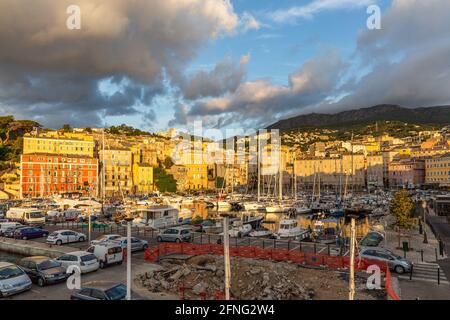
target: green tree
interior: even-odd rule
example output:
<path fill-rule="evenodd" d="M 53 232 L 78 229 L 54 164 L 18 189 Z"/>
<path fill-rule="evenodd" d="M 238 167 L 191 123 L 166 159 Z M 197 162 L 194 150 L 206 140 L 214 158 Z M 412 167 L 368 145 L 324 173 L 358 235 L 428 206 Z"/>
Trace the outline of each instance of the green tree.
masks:
<path fill-rule="evenodd" d="M 174 164 L 171 158 L 170 157 L 166 157 L 164 161 L 164 166 L 166 169 L 170 169 Z"/>
<path fill-rule="evenodd" d="M 155 168 L 154 171 L 154 181 L 157 188 L 160 192 L 176 192 L 177 188 L 176 181 L 173 176 L 172 174 L 168 174 L 164 169 L 159 168 Z"/>
<path fill-rule="evenodd" d="M 72 126 L 71 128 L 70 124 L 64 124 L 62 128 L 64 131 L 65 132 L 71 132 L 72 130 Z"/>
<path fill-rule="evenodd" d="M 408 191 L 403 189 L 397 192 L 391 202 L 390 207 L 390 211 L 392 215 L 396 218 L 396 225 L 403 228 L 409 229 L 413 226 L 412 219 L 413 214 L 415 207 L 415 205 L 408 193 Z"/>

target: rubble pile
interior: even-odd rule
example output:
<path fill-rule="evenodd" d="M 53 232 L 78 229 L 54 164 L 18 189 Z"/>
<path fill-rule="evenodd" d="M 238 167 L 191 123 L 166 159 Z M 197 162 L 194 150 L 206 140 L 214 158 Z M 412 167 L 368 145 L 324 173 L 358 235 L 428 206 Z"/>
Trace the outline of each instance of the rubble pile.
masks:
<path fill-rule="evenodd" d="M 261 260 L 238 258 L 232 258 L 232 277 L 230 293 L 233 299 L 264 300 L 285 300 L 289 299 L 304 300 L 312 299 L 315 293 L 308 282 L 303 281 L 297 272 L 299 268 L 295 265 L 284 263 L 277 263 Z M 207 299 L 214 299 L 217 292 L 224 292 L 224 268 L 223 257 L 210 255 L 193 256 L 185 260 L 169 259 L 161 261 L 161 270 L 147 272 L 138 276 L 136 280 L 139 284 L 152 292 L 163 292 L 181 294 L 180 288 L 186 288 L 183 295 L 187 299 L 198 299 L 203 296 Z"/>

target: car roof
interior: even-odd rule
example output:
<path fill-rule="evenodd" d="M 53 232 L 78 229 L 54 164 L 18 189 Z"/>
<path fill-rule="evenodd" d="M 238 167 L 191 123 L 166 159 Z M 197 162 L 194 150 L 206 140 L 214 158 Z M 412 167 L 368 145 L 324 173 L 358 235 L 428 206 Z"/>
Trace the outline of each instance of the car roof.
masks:
<path fill-rule="evenodd" d="M 72 231 L 77 232 L 73 230 L 63 229 L 65 230 L 57 230 L 53 232 L 58 233 L 69 231 Z"/>
<path fill-rule="evenodd" d="M 9 266 L 15 266 L 15 264 L 9 262 L 1 261 L 0 262 L 0 268 L 1 268 Z"/>
<path fill-rule="evenodd" d="M 188 227 L 182 226 L 177 226 L 179 227 L 174 227 L 166 229 L 167 230 L 171 229 L 180 230 L 192 230 Z"/>
<path fill-rule="evenodd" d="M 22 259 L 22 261 L 33 261 L 37 263 L 48 260 L 53 260 L 49 257 L 45 256 L 30 256 L 32 257 L 27 257 Z"/>
<path fill-rule="evenodd" d="M 109 248 L 110 247 L 120 247 L 120 243 L 119 245 L 114 239 L 113 241 L 107 241 L 103 242 L 93 245 L 94 246 L 101 246 Z"/>
<path fill-rule="evenodd" d="M 91 255 L 91 253 L 84 251 L 73 251 L 75 252 L 70 252 L 63 255 L 72 255 L 80 257 L 83 256 L 87 255 Z"/>
<path fill-rule="evenodd" d="M 112 282 L 106 281 L 92 281 L 87 283 L 80 289 L 99 289 L 104 291 L 110 289 L 119 285 L 124 285 L 126 284 Z"/>

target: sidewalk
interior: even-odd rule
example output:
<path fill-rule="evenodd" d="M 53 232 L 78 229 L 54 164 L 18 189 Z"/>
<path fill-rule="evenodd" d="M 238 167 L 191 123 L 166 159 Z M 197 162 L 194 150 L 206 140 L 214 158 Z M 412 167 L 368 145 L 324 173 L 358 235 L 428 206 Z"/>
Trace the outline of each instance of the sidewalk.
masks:
<path fill-rule="evenodd" d="M 401 256 L 404 257 L 405 253 L 401 247 L 403 242 L 408 242 L 409 247 L 409 251 L 406 252 L 406 259 L 414 263 L 427 262 L 436 262 L 439 260 L 443 260 L 447 258 L 446 254 L 444 252 L 444 256 L 440 256 L 439 251 L 439 244 L 430 227 L 427 224 L 425 228 L 426 231 L 428 243 L 423 243 L 424 235 L 419 233 L 419 229 L 402 230 L 402 235 L 400 241 L 400 247 L 399 249 L 398 233 L 397 231 L 388 229 L 385 233 L 384 247 Z M 422 250 L 423 252 L 423 262 L 422 259 Z M 437 258 L 435 257 L 437 252 Z"/>

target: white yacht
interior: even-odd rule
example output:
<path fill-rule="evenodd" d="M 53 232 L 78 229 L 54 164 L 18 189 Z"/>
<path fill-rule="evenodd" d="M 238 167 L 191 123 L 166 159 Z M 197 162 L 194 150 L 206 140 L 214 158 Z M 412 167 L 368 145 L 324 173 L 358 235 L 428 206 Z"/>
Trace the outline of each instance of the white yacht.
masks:
<path fill-rule="evenodd" d="M 297 220 L 291 219 L 281 219 L 280 222 L 279 228 L 277 233 L 276 234 L 277 238 L 284 239 L 293 239 L 302 240 L 308 237 L 309 237 L 310 233 L 309 230 L 300 228 L 298 224 Z"/>
<path fill-rule="evenodd" d="M 133 216 L 138 217 L 135 219 L 136 223 L 141 222 L 155 229 L 163 228 L 174 225 L 178 224 L 179 214 L 179 210 L 171 206 L 167 205 L 156 205 L 142 208 L 138 208 L 133 210 Z"/>
<path fill-rule="evenodd" d="M 243 204 L 246 211 L 255 211 L 264 210 L 264 208 L 265 208 L 263 204 L 258 202 L 246 202 Z"/>
<path fill-rule="evenodd" d="M 269 213 L 285 213 L 289 211 L 293 207 L 289 206 L 274 204 L 273 204 L 271 205 L 266 206 L 266 212 Z"/>

